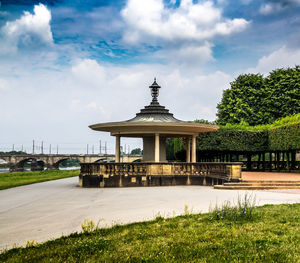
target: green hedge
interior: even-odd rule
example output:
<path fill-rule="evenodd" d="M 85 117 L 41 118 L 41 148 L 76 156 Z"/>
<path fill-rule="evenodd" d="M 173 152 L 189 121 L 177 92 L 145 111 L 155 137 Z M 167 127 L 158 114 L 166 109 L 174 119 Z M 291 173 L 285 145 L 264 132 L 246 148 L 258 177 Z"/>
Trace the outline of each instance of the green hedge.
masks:
<path fill-rule="evenodd" d="M 219 151 L 263 151 L 268 149 L 268 131 L 255 131 L 239 130 L 224 128 L 221 127 L 218 131 L 209 133 L 200 133 L 198 141 L 198 150 L 207 151 L 212 151 L 210 150 Z"/>
<path fill-rule="evenodd" d="M 199 134 L 197 149 L 203 151 L 241 151 L 245 152 L 266 151 L 277 151 L 300 150 L 300 114 L 295 114 L 290 116 L 282 118 L 269 125 L 250 126 L 246 123 L 236 124 L 228 124 L 224 126 L 220 126 L 220 129 L 215 132 Z"/>
<path fill-rule="evenodd" d="M 299 150 L 300 148 L 300 123 L 296 123 L 298 124 L 286 125 L 281 127 L 275 128 L 273 128 L 268 131 L 269 135 L 269 149 L 272 150 L 280 150 L 284 151 L 293 150 Z"/>
<path fill-rule="evenodd" d="M 250 126 L 245 123 L 237 124 L 228 124 L 225 126 L 220 126 L 220 129 L 214 132 L 208 133 L 200 133 L 197 142 L 197 150 L 202 151 L 215 151 L 226 152 L 230 151 L 237 152 L 247 152 L 270 151 L 279 151 L 300 150 L 300 114 L 295 114 L 290 116 L 280 119 L 271 124 L 267 125 Z M 167 159 L 170 160 L 185 159 L 185 145 L 182 138 L 167 139 Z M 207 123 L 202 120 L 198 120 L 194 122 Z"/>

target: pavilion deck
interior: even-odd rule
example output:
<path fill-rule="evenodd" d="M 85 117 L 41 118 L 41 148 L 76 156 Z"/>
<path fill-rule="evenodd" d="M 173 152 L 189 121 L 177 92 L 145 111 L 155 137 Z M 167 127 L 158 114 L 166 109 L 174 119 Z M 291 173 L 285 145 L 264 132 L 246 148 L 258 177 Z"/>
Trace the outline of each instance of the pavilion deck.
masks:
<path fill-rule="evenodd" d="M 238 181 L 241 177 L 241 171 L 242 163 L 238 162 L 230 162 L 224 163 L 216 162 L 194 163 L 165 163 L 145 163 L 81 163 L 81 172 L 79 178 L 79 185 L 83 187 L 119 187 L 142 186 L 159 186 L 182 185 L 217 185 L 226 182 Z"/>

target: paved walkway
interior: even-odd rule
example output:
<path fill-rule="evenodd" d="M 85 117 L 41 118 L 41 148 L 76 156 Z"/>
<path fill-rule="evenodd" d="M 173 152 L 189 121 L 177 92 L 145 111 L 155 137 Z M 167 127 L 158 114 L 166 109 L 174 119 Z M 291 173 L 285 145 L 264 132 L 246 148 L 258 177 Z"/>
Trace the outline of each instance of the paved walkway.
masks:
<path fill-rule="evenodd" d="M 59 237 L 63 234 L 68 234 L 72 232 L 81 230 L 80 225 L 85 218 L 93 219 L 96 223 L 99 219 L 103 219 L 102 226 L 118 223 L 125 223 L 152 219 L 157 215 L 171 216 L 183 213 L 185 204 L 192 208 L 194 212 L 207 212 L 210 206 L 214 206 L 216 202 L 222 203 L 226 200 L 236 200 L 238 195 L 243 196 L 246 191 L 215 190 L 211 187 L 205 186 L 194 186 L 117 188 L 108 188 L 102 189 L 77 187 L 78 177 L 69 178 L 24 186 L 0 191 L 0 249 L 9 248 L 15 243 L 25 245 L 27 240 L 33 240 L 40 242 Z M 266 191 L 252 191 L 252 195 L 256 197 L 258 205 L 286 203 L 300 203 L 300 194 L 270 192 Z"/>
<path fill-rule="evenodd" d="M 242 179 L 251 181 L 252 180 L 260 180 L 264 181 L 264 180 L 287 181 L 300 181 L 300 173 L 286 173 L 268 172 L 242 172 Z"/>

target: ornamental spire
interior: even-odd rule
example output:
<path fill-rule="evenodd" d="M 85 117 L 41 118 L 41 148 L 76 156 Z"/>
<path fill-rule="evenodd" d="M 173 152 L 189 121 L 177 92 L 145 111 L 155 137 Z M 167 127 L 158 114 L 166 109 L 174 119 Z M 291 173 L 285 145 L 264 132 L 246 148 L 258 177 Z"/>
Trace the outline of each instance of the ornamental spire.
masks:
<path fill-rule="evenodd" d="M 159 105 L 159 103 L 157 99 L 159 94 L 159 90 L 161 87 L 157 84 L 156 79 L 156 78 L 155 76 L 153 84 L 150 86 L 148 87 L 151 89 L 151 93 L 152 99 L 151 105 Z"/>

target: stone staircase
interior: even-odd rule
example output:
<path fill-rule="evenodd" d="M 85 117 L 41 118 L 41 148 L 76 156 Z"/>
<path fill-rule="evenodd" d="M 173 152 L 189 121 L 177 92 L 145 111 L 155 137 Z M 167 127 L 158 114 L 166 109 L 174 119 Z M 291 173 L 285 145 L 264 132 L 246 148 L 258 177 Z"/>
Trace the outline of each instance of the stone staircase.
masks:
<path fill-rule="evenodd" d="M 233 183 L 224 183 L 224 185 L 216 185 L 215 184 L 214 189 L 240 190 L 261 190 L 282 189 L 300 189 L 300 181 L 285 181 L 279 180 L 281 181 L 271 180 L 264 180 L 266 181 L 261 180 L 253 181 L 255 180 L 247 181 L 243 181 L 245 180 L 242 181 Z"/>

